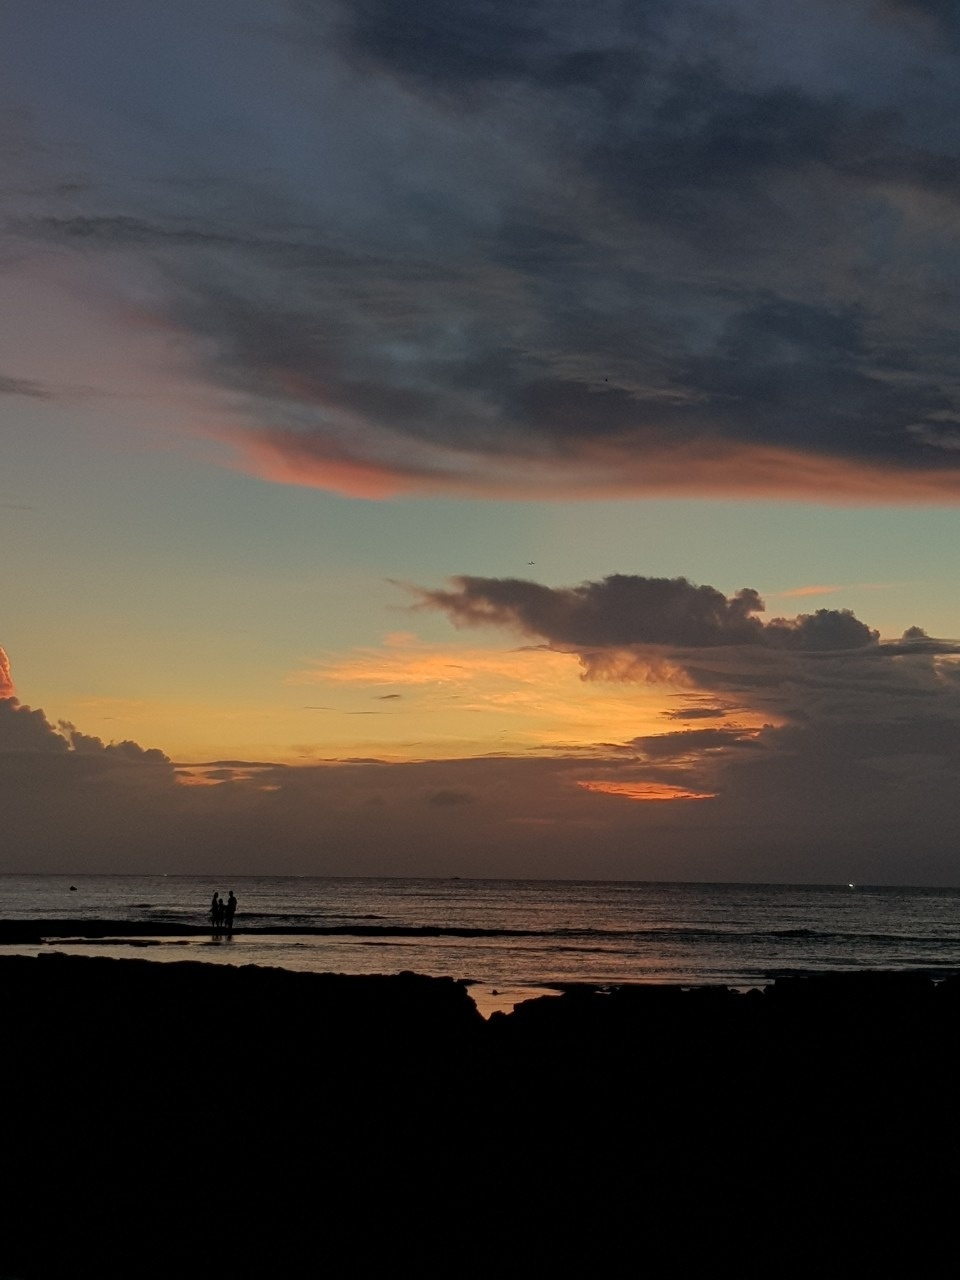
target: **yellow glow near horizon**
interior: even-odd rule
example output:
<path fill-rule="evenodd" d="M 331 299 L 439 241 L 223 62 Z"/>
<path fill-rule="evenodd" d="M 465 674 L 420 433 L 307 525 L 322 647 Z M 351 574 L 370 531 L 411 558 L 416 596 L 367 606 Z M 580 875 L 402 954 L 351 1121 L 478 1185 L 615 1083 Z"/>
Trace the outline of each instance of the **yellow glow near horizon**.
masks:
<path fill-rule="evenodd" d="M 662 713 L 669 692 L 655 686 L 583 680 L 576 656 L 536 648 L 501 650 L 426 645 L 407 635 L 388 637 L 383 646 L 330 657 L 291 677 L 289 682 L 321 687 L 345 708 L 344 697 L 355 698 L 361 691 L 370 699 L 387 703 L 397 720 L 428 738 L 433 748 L 471 743 L 471 749 L 532 751 L 543 747 L 576 749 L 623 742 L 637 736 L 666 731 Z M 378 740 L 387 737 L 381 722 L 377 722 Z"/>
<path fill-rule="evenodd" d="M 704 695 L 681 685 L 623 680 L 584 680 L 577 656 L 536 648 L 501 649 L 430 644 L 405 631 L 387 635 L 379 646 L 325 654 L 293 672 L 264 675 L 236 701 L 232 690 L 212 692 L 209 700 L 87 698 L 48 710 L 51 720 L 63 718 L 106 741 L 134 740 L 144 747 L 158 747 L 180 763 L 237 760 L 293 764 L 348 757 L 375 757 L 386 760 L 461 758 L 488 753 L 525 754 L 593 751 L 604 755 L 642 737 L 681 731 L 689 725 L 665 716 L 682 701 L 703 702 Z M 739 728 L 759 728 L 761 717 L 739 709 L 734 719 Z M 732 723 L 734 717 L 717 716 L 709 722 L 715 726 Z"/>

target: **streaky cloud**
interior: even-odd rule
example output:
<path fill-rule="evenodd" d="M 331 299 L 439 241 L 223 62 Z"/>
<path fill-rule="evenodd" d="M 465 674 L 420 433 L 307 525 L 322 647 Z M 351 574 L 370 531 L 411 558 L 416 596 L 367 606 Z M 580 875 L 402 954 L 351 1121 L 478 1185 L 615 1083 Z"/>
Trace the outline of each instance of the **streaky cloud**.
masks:
<path fill-rule="evenodd" d="M 0 375 L 0 396 L 20 396 L 37 399 L 51 399 L 51 392 L 45 387 L 33 380 Z"/>

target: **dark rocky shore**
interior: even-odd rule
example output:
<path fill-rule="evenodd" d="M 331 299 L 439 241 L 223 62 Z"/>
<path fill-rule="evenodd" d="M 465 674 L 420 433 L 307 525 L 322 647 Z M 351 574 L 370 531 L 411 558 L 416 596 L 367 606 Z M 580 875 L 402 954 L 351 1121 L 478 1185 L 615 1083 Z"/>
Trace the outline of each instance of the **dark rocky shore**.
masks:
<path fill-rule="evenodd" d="M 268 969 L 52 955 L 1 958 L 5 1193 L 0 1273 L 29 1280 L 198 1275 L 223 1269 L 241 1275 L 283 1276 L 304 1271 L 365 1278 L 389 1270 L 455 1277 L 507 1272 L 676 1275 L 714 1273 L 866 1275 L 879 1251 L 889 1269 L 902 1249 L 913 1274 L 935 1274 L 923 1260 L 950 1231 L 955 1212 L 960 1031 L 960 979 L 935 982 L 924 975 L 867 974 L 781 979 L 762 992 L 654 987 L 567 991 L 482 1020 L 462 983 L 407 974 L 388 977 L 300 974 Z"/>

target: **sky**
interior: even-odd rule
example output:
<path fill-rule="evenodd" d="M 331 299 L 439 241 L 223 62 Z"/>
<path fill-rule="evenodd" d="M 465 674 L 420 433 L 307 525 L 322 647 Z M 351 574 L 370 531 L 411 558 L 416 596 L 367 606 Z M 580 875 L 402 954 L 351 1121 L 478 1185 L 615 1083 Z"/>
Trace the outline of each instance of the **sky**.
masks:
<path fill-rule="evenodd" d="M 374 0 L 34 1 L 4 13 L 0 57 L 0 871 L 302 874 L 960 885 L 960 308 L 960 9 L 939 0 Z"/>

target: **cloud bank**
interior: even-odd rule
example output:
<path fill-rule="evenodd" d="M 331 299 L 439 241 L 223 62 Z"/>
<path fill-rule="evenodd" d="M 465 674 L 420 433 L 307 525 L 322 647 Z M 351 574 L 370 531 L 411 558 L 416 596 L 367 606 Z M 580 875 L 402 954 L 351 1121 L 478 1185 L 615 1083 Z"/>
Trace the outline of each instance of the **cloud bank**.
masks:
<path fill-rule="evenodd" d="M 269 479 L 373 498 L 404 494 L 563 498 L 656 494 L 777 495 L 826 501 L 954 502 L 960 494 L 960 408 L 956 217 L 960 190 L 960 43 L 950 7 L 916 2 L 750 0 L 719 6 L 699 0 L 600 0 L 587 12 L 572 0 L 465 0 L 458 4 L 388 0 L 215 0 L 203 6 L 95 0 L 81 11 L 36 0 L 0 51 L 6 102 L 6 266 L 83 272 L 108 315 L 154 329 L 173 372 L 214 392 L 221 409 L 202 423 L 241 465 Z M 33 380 L 6 368 L 0 391 L 37 395 Z"/>
<path fill-rule="evenodd" d="M 479 875 L 521 877 L 954 884 L 959 874 L 955 836 L 960 812 L 960 646 L 914 627 L 891 641 L 844 609 L 767 620 L 758 593 L 747 587 L 731 595 L 686 581 L 618 575 L 570 588 L 550 588 L 528 581 L 460 577 L 441 590 L 418 588 L 415 607 L 442 611 L 458 625 L 501 628 L 508 642 L 524 637 L 528 661 L 580 663 L 586 681 L 615 680 L 623 691 L 653 681 L 664 687 L 663 732 L 472 758 L 390 762 L 373 758 L 320 760 L 296 767 L 242 760 L 173 764 L 162 752 L 130 742 L 105 743 L 8 696 L 0 699 L 0 805 L 5 831 L 0 870 L 114 871 L 368 875 Z"/>
<path fill-rule="evenodd" d="M 960 871 L 946 846 L 960 816 L 960 645 L 911 626 L 899 639 L 886 640 L 848 610 L 823 609 L 791 618 L 763 619 L 764 603 L 749 587 L 731 595 L 686 581 L 617 575 L 571 588 L 554 588 L 514 579 L 454 578 L 446 589 L 414 588 L 418 608 L 440 610 L 459 627 L 495 627 L 576 657 L 587 680 L 654 681 L 674 686 L 682 705 L 664 711 L 667 721 L 711 719 L 711 727 L 668 731 L 596 748 L 587 785 L 613 796 L 640 799 L 651 785 L 686 788 L 689 795 L 710 800 L 682 822 L 697 825 L 707 812 L 721 844 L 737 831 L 741 845 L 731 862 L 743 867 L 767 840 L 767 874 L 779 879 L 787 864 L 801 880 L 818 861 L 817 844 L 866 865 L 876 858 L 908 875 L 937 848 L 954 878 Z"/>

